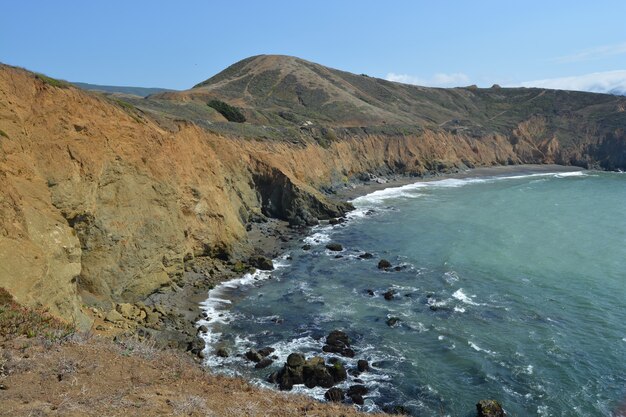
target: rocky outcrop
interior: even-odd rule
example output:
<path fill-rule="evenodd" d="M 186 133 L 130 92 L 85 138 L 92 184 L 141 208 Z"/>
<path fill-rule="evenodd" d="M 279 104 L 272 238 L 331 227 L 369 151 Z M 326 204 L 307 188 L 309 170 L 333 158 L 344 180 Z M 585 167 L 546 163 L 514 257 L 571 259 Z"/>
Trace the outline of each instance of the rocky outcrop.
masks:
<path fill-rule="evenodd" d="M 507 417 L 503 409 L 499 402 L 495 400 L 481 400 L 476 404 L 477 412 L 477 417 Z"/>

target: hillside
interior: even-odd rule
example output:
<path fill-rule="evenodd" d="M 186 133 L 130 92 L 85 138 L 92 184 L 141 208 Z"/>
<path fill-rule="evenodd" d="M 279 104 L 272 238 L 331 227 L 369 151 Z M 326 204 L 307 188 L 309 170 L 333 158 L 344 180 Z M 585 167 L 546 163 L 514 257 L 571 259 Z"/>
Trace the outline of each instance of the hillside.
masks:
<path fill-rule="evenodd" d="M 78 82 L 72 82 L 73 85 L 82 89 L 102 92 L 109 93 L 117 93 L 133 95 L 141 97 L 146 97 L 150 95 L 164 92 L 169 91 L 173 91 L 168 89 L 162 88 L 148 88 L 142 87 L 120 86 L 101 85 Z"/>
<path fill-rule="evenodd" d="M 248 240 L 247 231 L 257 219 L 270 216 L 300 227 L 343 214 L 349 207 L 332 199 L 331 193 L 363 175 L 429 175 L 477 166 L 529 163 L 554 163 L 611 169 L 626 168 L 626 98 L 608 95 L 532 89 L 421 88 L 338 71 L 292 57 L 260 56 L 245 59 L 187 91 L 161 93 L 144 98 L 118 97 L 79 90 L 70 85 L 9 66 L 0 66 L 0 287 L 6 287 L 22 304 L 44 304 L 59 316 L 88 328 L 93 320 L 85 306 L 97 306 L 106 311 L 123 302 L 136 303 L 181 280 L 193 262 L 206 258 L 237 262 L 261 250 Z M 228 122 L 219 112 L 205 104 L 214 98 L 240 108 L 248 120 L 244 123 Z"/>

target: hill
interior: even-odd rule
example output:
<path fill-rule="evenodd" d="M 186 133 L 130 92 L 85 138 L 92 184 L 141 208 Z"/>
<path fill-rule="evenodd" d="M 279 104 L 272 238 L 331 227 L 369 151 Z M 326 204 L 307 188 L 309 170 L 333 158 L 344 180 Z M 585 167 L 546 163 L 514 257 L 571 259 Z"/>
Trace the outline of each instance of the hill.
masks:
<path fill-rule="evenodd" d="M 117 93 L 133 95 L 141 97 L 146 97 L 150 95 L 169 91 L 173 91 L 173 90 L 162 88 L 147 88 L 143 87 L 121 86 L 117 86 L 101 85 L 78 82 L 72 82 L 72 84 L 79 88 L 86 90 L 98 91 L 108 93 Z"/>

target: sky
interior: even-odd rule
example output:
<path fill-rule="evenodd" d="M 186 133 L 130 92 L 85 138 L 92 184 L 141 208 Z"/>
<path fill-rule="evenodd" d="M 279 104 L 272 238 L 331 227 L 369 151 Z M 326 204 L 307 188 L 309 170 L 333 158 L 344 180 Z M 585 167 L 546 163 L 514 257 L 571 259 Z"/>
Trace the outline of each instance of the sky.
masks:
<path fill-rule="evenodd" d="M 307 1 L 197 1 L 125 0 L 89 1 L 3 0 L 0 22 L 0 62 L 23 67 L 61 79 L 99 84 L 187 89 L 241 59 L 257 54 L 279 54 L 292 55 L 330 67 L 406 83 L 445 87 L 475 84 L 486 87 L 495 83 L 505 86 L 533 86 L 594 91 L 626 91 L 626 1 L 480 1 L 377 1 L 361 0 Z"/>

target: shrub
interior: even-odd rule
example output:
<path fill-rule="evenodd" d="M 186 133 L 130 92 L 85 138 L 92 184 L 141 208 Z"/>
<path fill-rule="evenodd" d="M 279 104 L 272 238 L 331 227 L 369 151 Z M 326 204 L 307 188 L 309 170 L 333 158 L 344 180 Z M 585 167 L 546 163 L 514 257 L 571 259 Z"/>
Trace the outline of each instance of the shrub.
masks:
<path fill-rule="evenodd" d="M 68 88 L 71 86 L 68 82 L 61 80 L 56 79 L 42 74 L 36 74 L 35 77 L 40 80 L 44 83 L 54 87 L 61 88 Z"/>
<path fill-rule="evenodd" d="M 52 316 L 47 310 L 41 309 L 33 309 L 22 306 L 15 301 L 10 293 L 3 288 L 0 288 L 0 340 L 8 340 L 20 336 L 25 336 L 31 338 L 37 336 L 42 336 L 48 339 L 61 339 L 73 333 L 74 329 L 71 325 L 67 324 Z"/>
<path fill-rule="evenodd" d="M 242 123 L 246 121 L 245 116 L 241 112 L 239 108 L 230 105 L 222 101 L 218 100 L 212 100 L 206 104 L 214 109 L 224 116 L 227 120 L 231 122 Z"/>

